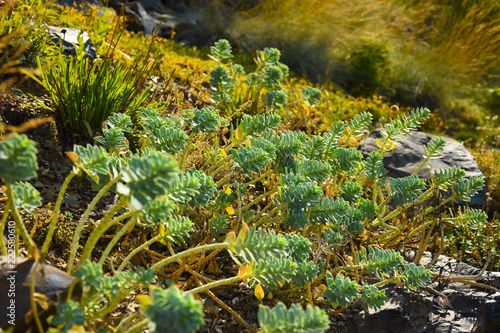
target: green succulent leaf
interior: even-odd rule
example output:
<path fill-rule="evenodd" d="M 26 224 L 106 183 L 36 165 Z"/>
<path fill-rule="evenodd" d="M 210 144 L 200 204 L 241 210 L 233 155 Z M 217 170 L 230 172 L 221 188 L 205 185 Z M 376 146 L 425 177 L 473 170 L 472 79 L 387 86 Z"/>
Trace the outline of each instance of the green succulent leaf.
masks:
<path fill-rule="evenodd" d="M 378 152 L 372 152 L 365 161 L 363 173 L 364 176 L 373 181 L 376 181 L 386 173 L 386 170 L 383 163 L 383 159 L 382 155 Z"/>
<path fill-rule="evenodd" d="M 281 83 L 280 83 L 283 79 L 284 78 L 283 73 L 279 67 L 273 65 L 265 68 L 264 77 L 264 81 L 266 85 L 269 89 L 272 89 L 281 87 Z"/>
<path fill-rule="evenodd" d="M 332 167 L 332 173 L 333 175 L 346 173 L 348 175 L 352 175 L 357 173 L 364 166 L 364 162 L 362 153 L 358 150 L 351 148 L 338 148 L 331 152 L 331 158 L 329 162 Z"/>
<path fill-rule="evenodd" d="M 360 252 L 355 253 L 357 261 L 364 264 L 368 266 L 369 272 L 376 275 L 381 281 L 385 279 L 382 273 L 384 273 L 387 275 L 392 275 L 398 269 L 400 265 L 404 263 L 404 260 L 400 253 L 393 250 L 388 250 L 369 247 L 367 253 L 366 248 L 362 248 Z"/>
<path fill-rule="evenodd" d="M 219 41 L 215 42 L 213 46 L 210 47 L 211 54 L 213 59 L 219 62 L 232 57 L 232 52 L 230 43 L 225 39 L 220 39 Z"/>
<path fill-rule="evenodd" d="M 354 136 L 358 136 L 362 134 L 364 130 L 368 129 L 372 122 L 372 114 L 368 112 L 363 112 L 353 117 L 351 121 L 348 126 L 349 132 L 350 135 Z"/>
<path fill-rule="evenodd" d="M 164 223 L 164 230 L 161 231 L 162 238 L 166 241 L 179 245 L 185 245 L 185 239 L 189 238 L 189 233 L 194 231 L 193 226 L 193 222 L 189 218 L 182 216 L 169 216 L 167 220 Z"/>
<path fill-rule="evenodd" d="M 108 161 L 110 157 L 106 150 L 102 147 L 92 146 L 89 143 L 86 148 L 78 145 L 74 145 L 74 153 L 78 157 L 73 162 L 76 168 L 83 171 L 96 182 L 98 181 L 100 175 L 107 175 L 109 172 L 108 165 Z"/>
<path fill-rule="evenodd" d="M 278 65 L 281 54 L 279 50 L 275 48 L 266 48 L 263 50 L 265 65 L 266 66 Z"/>
<path fill-rule="evenodd" d="M 271 291 L 280 289 L 286 282 L 291 280 L 297 273 L 298 267 L 298 263 L 286 258 L 267 257 L 269 258 L 264 258 L 254 264 L 252 275 L 252 280 L 251 284 L 254 285 L 259 284 L 266 289 Z"/>
<path fill-rule="evenodd" d="M 338 223 L 347 231 L 347 235 L 351 236 L 357 234 L 361 233 L 364 229 L 362 222 L 365 216 L 362 211 L 350 206 L 345 215 L 339 217 Z"/>
<path fill-rule="evenodd" d="M 478 177 L 474 176 L 463 180 L 457 183 L 452 184 L 451 190 L 455 199 L 465 201 L 470 201 L 471 197 L 480 191 L 485 185 L 485 181 L 483 177 Z"/>
<path fill-rule="evenodd" d="M 101 280 L 104 274 L 102 268 L 98 263 L 92 262 L 87 260 L 82 264 L 81 268 L 76 271 L 74 275 L 78 279 L 82 280 L 83 284 L 88 296 L 90 296 L 96 292 L 101 289 Z"/>
<path fill-rule="evenodd" d="M 236 254 L 241 257 L 247 262 L 253 261 L 257 262 L 269 257 L 280 257 L 285 252 L 287 244 L 285 237 L 280 234 L 276 234 L 273 230 L 257 229 L 252 226 L 245 232 L 240 232 L 236 241 L 232 245 L 233 248 Z"/>
<path fill-rule="evenodd" d="M 167 194 L 167 190 L 172 187 L 172 179 L 177 175 L 178 169 L 175 161 L 170 157 L 163 154 L 156 153 L 131 157 L 128 164 L 123 170 L 123 182 L 117 183 L 117 192 L 122 195 L 130 196 L 130 205 L 137 210 L 141 210 L 144 205 L 158 196 Z"/>
<path fill-rule="evenodd" d="M 280 333 L 284 332 L 291 333 L 318 333 L 325 332 L 329 326 L 329 319 L 324 310 L 323 310 L 318 307 L 313 308 L 309 303 L 305 310 L 298 304 L 292 304 L 291 308 L 288 311 L 284 304 L 280 302 L 272 309 L 262 305 L 259 306 L 258 318 L 262 333 Z"/>
<path fill-rule="evenodd" d="M 201 109 L 196 109 L 186 110 L 184 116 L 185 121 L 189 123 L 193 126 L 192 131 L 194 133 L 202 132 L 207 133 L 216 130 L 219 125 L 219 117 L 217 113 L 213 110 L 206 108 Z"/>
<path fill-rule="evenodd" d="M 130 276 L 131 277 L 127 280 L 134 282 L 131 284 L 135 285 L 139 284 L 144 286 L 148 286 L 156 282 L 157 279 L 155 275 L 154 271 L 148 268 L 139 267 L 139 268 L 133 270 L 129 270 L 123 273 Z M 118 277 L 121 279 L 121 276 Z"/>
<path fill-rule="evenodd" d="M 28 213 L 33 214 L 36 208 L 42 205 L 41 197 L 39 191 L 34 188 L 30 183 L 24 182 L 16 182 L 13 186 L 13 190 L 15 194 L 15 203 L 16 207 L 20 207 L 26 210 Z"/>
<path fill-rule="evenodd" d="M 351 203 L 357 202 L 359 198 L 363 195 L 363 188 L 360 184 L 351 182 L 345 182 L 343 183 L 342 184 L 342 189 L 340 193 L 340 196 L 345 200 Z"/>
<path fill-rule="evenodd" d="M 264 138 L 272 142 L 276 147 L 278 156 L 296 156 L 300 154 L 308 138 L 306 133 L 302 132 L 284 131 L 278 136 L 271 132 L 272 131 L 268 131 L 262 135 Z"/>
<path fill-rule="evenodd" d="M 323 134 L 323 138 L 325 139 L 324 156 L 323 160 L 329 160 L 333 155 L 337 147 L 338 147 L 339 141 L 343 134 L 344 130 L 346 126 L 344 122 L 338 121 L 333 125 L 331 126 L 330 130 Z"/>
<path fill-rule="evenodd" d="M 272 159 L 269 153 L 260 148 L 250 147 L 241 147 L 237 150 L 231 150 L 235 162 L 238 167 L 246 174 L 251 178 L 252 172 L 256 173 L 260 173 L 268 164 L 272 162 Z"/>
<path fill-rule="evenodd" d="M 107 166 L 110 171 L 108 174 L 98 174 L 98 178 L 97 181 L 88 176 L 92 183 L 92 191 L 98 191 L 106 184 L 112 179 L 116 179 L 121 174 L 123 167 L 123 163 L 126 160 L 116 156 L 110 156 L 107 162 Z M 116 193 L 116 184 L 110 188 L 110 192 L 111 191 Z"/>
<path fill-rule="evenodd" d="M 481 226 L 486 224 L 488 219 L 488 215 L 484 211 L 480 209 L 476 209 L 468 207 L 465 207 L 464 212 L 460 217 L 464 222 L 465 220 L 468 225 L 477 226 Z"/>
<path fill-rule="evenodd" d="M 430 110 L 427 108 L 418 108 L 410 112 L 409 116 L 405 115 L 399 115 L 388 124 L 381 128 L 381 134 L 385 141 L 392 141 L 394 142 L 401 141 L 403 135 L 411 135 L 411 131 L 417 130 L 420 125 L 428 118 L 430 114 Z"/>
<path fill-rule="evenodd" d="M 335 228 L 327 228 L 324 233 L 324 237 L 326 241 L 330 246 L 337 247 L 341 245 L 344 237 L 337 226 L 333 227 Z"/>
<path fill-rule="evenodd" d="M 147 202 L 143 207 L 141 211 L 142 219 L 147 226 L 153 226 L 157 227 L 169 218 L 174 211 L 175 207 L 174 203 L 165 196 L 161 196 Z"/>
<path fill-rule="evenodd" d="M 364 219 L 369 220 L 375 217 L 376 217 L 379 208 L 375 202 L 362 198 L 360 198 L 358 202 L 358 206 L 357 207 L 360 212 L 364 215 Z"/>
<path fill-rule="evenodd" d="M 191 173 L 187 173 L 177 174 L 172 177 L 169 183 L 166 188 L 168 198 L 179 204 L 184 204 L 188 202 L 194 198 L 199 193 L 200 185 L 200 180 L 195 176 Z"/>
<path fill-rule="evenodd" d="M 305 210 L 302 208 L 298 208 L 292 207 L 292 208 L 288 210 L 288 216 L 286 220 L 285 221 L 285 226 L 292 229 L 293 230 L 297 231 L 299 229 L 304 229 L 307 224 L 309 223 L 309 219 L 307 215 Z"/>
<path fill-rule="evenodd" d="M 321 271 L 324 267 L 324 265 L 320 265 L 312 261 L 308 261 L 306 262 L 299 262 L 297 267 L 291 279 L 292 283 L 298 286 L 305 287 L 307 283 L 311 283 L 317 278 Z"/>
<path fill-rule="evenodd" d="M 130 116 L 126 114 L 122 113 L 115 113 L 107 119 L 106 123 L 112 128 L 116 128 L 122 131 L 123 132 L 132 132 L 132 130 L 133 124 Z"/>
<path fill-rule="evenodd" d="M 212 177 L 208 176 L 202 171 L 194 169 L 189 169 L 186 173 L 190 176 L 198 180 L 199 186 L 197 189 L 198 193 L 193 196 L 187 203 L 192 207 L 199 207 L 206 206 L 213 197 L 216 190 L 216 185 Z"/>
<path fill-rule="evenodd" d="M 313 136 L 312 138 L 308 139 L 303 149 L 302 154 L 306 159 L 313 160 L 322 160 L 326 144 L 326 140 L 324 137 L 318 136 Z"/>
<path fill-rule="evenodd" d="M 93 139 L 102 145 L 106 149 L 115 149 L 121 152 L 125 152 L 128 148 L 128 143 L 123 132 L 120 128 L 116 127 L 112 127 L 109 129 L 103 128 L 103 136 L 98 136 Z"/>
<path fill-rule="evenodd" d="M 188 139 L 188 137 L 184 131 L 180 129 L 168 127 L 161 127 L 153 130 L 148 136 L 151 143 L 156 150 L 160 152 L 165 152 L 174 155 L 178 153 L 182 149 L 183 149 Z"/>
<path fill-rule="evenodd" d="M 234 89 L 233 80 L 230 76 L 230 72 L 224 67 L 218 64 L 211 73 L 211 77 L 210 81 L 212 85 L 213 92 L 212 96 L 216 102 L 223 102 L 221 101 L 232 102 L 231 94 Z"/>
<path fill-rule="evenodd" d="M 434 185 L 443 190 L 450 188 L 453 184 L 462 181 L 466 174 L 465 170 L 459 167 L 451 167 L 453 168 L 441 169 L 435 172 L 433 176 L 433 181 Z"/>
<path fill-rule="evenodd" d="M 287 247 L 286 251 L 287 251 L 289 257 L 293 260 L 297 262 L 305 262 L 309 256 L 311 252 L 312 243 L 306 238 L 301 236 L 295 235 L 285 234 L 285 238 L 287 242 Z"/>
<path fill-rule="evenodd" d="M 266 94 L 266 105 L 272 110 L 279 109 L 286 104 L 288 100 L 288 96 L 287 92 L 281 89 L 277 89 L 279 90 L 274 90 L 267 93 Z"/>
<path fill-rule="evenodd" d="M 250 73 L 246 76 L 245 83 L 250 86 L 255 86 L 263 81 L 263 73 L 261 72 L 253 72 L 255 73 Z"/>
<path fill-rule="evenodd" d="M 245 70 L 244 70 L 243 66 L 242 66 L 238 64 L 232 64 L 232 70 L 234 74 L 239 75 L 243 75 L 245 74 Z"/>
<path fill-rule="evenodd" d="M 210 227 L 210 231 L 213 235 L 218 236 L 226 229 L 228 228 L 229 224 L 229 222 L 226 216 L 221 216 L 216 218 L 211 222 Z"/>
<path fill-rule="evenodd" d="M 299 209 L 304 209 L 307 207 L 311 207 L 319 202 L 323 194 L 321 188 L 315 184 L 310 182 L 304 182 L 297 185 L 292 185 L 288 187 L 281 187 L 279 197 L 279 201 L 283 203 L 287 203 L 289 208 Z"/>
<path fill-rule="evenodd" d="M 0 141 L 0 179 L 3 179 L 7 183 L 11 184 L 21 180 L 27 180 L 36 176 L 36 171 L 38 167 L 36 155 L 37 151 L 34 141 L 28 139 L 27 135 L 21 134 L 23 135 L 14 134 L 14 135 Z"/>
<path fill-rule="evenodd" d="M 439 158 L 441 155 L 443 151 L 446 144 L 446 139 L 442 137 L 437 137 L 432 140 L 425 146 L 424 147 L 426 154 L 423 158 L 435 159 Z"/>
<path fill-rule="evenodd" d="M 320 102 L 322 98 L 322 94 L 320 90 L 316 88 L 308 87 L 304 88 L 303 87 L 302 94 L 303 96 L 307 105 L 312 106 L 312 105 L 316 105 Z"/>
<path fill-rule="evenodd" d="M 390 197 L 394 199 L 395 203 L 400 206 L 411 203 L 422 194 L 426 187 L 424 180 L 419 178 L 416 176 L 410 176 L 402 178 L 395 179 L 390 177 Z"/>
<path fill-rule="evenodd" d="M 140 116 L 142 120 L 157 119 L 162 119 L 162 116 L 159 110 L 151 107 L 143 107 L 145 108 L 141 108 L 141 111 Z"/>
<path fill-rule="evenodd" d="M 341 198 L 323 197 L 319 202 L 311 207 L 310 217 L 311 221 L 325 225 L 329 222 L 336 224 L 341 222 L 343 217 L 347 215 L 351 209 L 348 202 Z"/>
<path fill-rule="evenodd" d="M 111 276 L 105 275 L 101 277 L 101 287 L 103 294 L 109 298 L 114 297 L 122 290 L 118 279 L 114 276 Z"/>
<path fill-rule="evenodd" d="M 363 292 L 361 295 L 361 297 L 364 302 L 366 311 L 368 307 L 376 309 L 380 309 L 384 305 L 387 298 L 384 290 L 379 290 L 376 286 L 372 285 L 368 285 L 364 284 L 363 287 Z"/>
<path fill-rule="evenodd" d="M 346 307 L 352 302 L 354 298 L 358 297 L 358 284 L 354 281 L 352 281 L 349 277 L 345 277 L 341 274 L 337 274 L 335 279 L 330 272 L 327 272 L 326 283 L 327 281 L 327 288 L 324 293 L 324 297 L 328 298 L 334 308 L 338 306 L 342 307 Z"/>
<path fill-rule="evenodd" d="M 266 114 L 262 114 L 253 116 L 244 115 L 238 128 L 242 131 L 244 137 L 252 135 L 255 133 L 261 134 L 267 130 L 271 130 L 277 128 L 281 122 L 281 117 L 274 113 L 270 113 Z"/>
<path fill-rule="evenodd" d="M 418 266 L 413 263 L 407 264 L 405 261 L 403 265 L 403 270 L 401 273 L 403 276 L 405 285 L 408 289 L 417 290 L 421 287 L 425 287 L 432 279 L 432 275 L 429 270 L 422 266 Z"/>
<path fill-rule="evenodd" d="M 203 317 L 202 304 L 195 299 L 193 295 L 181 291 L 175 286 L 171 286 L 166 290 L 159 288 L 151 288 L 151 298 L 153 302 L 145 306 L 144 313 L 149 321 L 149 330 L 152 332 L 160 332 L 183 333 L 195 332 L 203 323 Z"/>
<path fill-rule="evenodd" d="M 265 139 L 261 137 L 252 137 L 250 142 L 250 146 L 252 147 L 259 148 L 265 151 L 273 160 L 276 156 L 276 149 L 275 145 L 268 140 Z"/>
<path fill-rule="evenodd" d="M 285 77 L 289 76 L 289 67 L 286 65 L 282 63 L 278 63 L 277 65 L 281 71 L 283 75 L 283 77 Z"/>
<path fill-rule="evenodd" d="M 64 303 L 57 305 L 57 315 L 52 317 L 50 320 L 51 325 L 56 326 L 61 331 L 69 332 L 76 327 L 86 327 L 86 318 L 85 320 L 83 309 L 81 308 L 79 303 L 71 300 L 69 300 Z"/>
<path fill-rule="evenodd" d="M 315 182 L 318 184 L 320 184 L 327 179 L 331 172 L 331 166 L 326 162 L 315 160 L 305 160 L 299 164 L 299 174 L 303 175 L 306 180 Z"/>

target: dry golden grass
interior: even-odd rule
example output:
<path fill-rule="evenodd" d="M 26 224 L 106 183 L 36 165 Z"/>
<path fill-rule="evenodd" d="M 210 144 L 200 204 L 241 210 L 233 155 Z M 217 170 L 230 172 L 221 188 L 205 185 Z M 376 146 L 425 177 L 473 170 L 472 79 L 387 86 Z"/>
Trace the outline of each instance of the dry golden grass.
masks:
<path fill-rule="evenodd" d="M 474 84 L 500 67 L 500 4 L 493 0 L 478 1 L 418 0 L 409 1 L 393 0 L 333 0 L 319 1 L 277 0 L 263 2 L 250 10 L 237 13 L 238 19 L 233 20 L 230 32 L 243 48 L 251 49 L 264 46 L 275 45 L 285 52 L 293 52 L 297 58 L 315 63 L 309 66 L 301 65 L 304 71 L 313 71 L 312 76 L 328 77 L 334 80 L 342 79 L 343 72 L 335 69 L 347 58 L 357 43 L 376 43 L 385 47 L 389 54 L 388 89 L 402 89 L 416 96 L 427 90 L 446 94 L 464 84 Z"/>

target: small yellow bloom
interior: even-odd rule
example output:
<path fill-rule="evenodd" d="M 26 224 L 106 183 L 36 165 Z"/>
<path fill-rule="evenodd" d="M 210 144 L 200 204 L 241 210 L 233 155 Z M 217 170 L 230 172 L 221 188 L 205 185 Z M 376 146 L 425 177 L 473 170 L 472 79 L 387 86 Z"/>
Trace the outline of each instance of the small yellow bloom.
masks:
<path fill-rule="evenodd" d="M 264 297 L 264 293 L 263 289 L 260 284 L 256 285 L 254 289 L 254 293 L 257 299 L 258 299 L 260 303 Z"/>

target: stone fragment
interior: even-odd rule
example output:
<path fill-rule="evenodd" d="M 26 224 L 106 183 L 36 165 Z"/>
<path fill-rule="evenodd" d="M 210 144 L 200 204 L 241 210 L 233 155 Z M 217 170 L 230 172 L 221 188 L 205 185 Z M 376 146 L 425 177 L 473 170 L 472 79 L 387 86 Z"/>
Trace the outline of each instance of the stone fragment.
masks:
<path fill-rule="evenodd" d="M 30 298 L 30 283 L 32 276 L 35 260 L 24 258 L 15 258 L 14 262 L 10 262 L 10 257 L 0 255 L 0 328 L 5 329 L 11 327 L 14 332 L 26 332 L 35 327 L 35 323 L 30 320 L 30 316 L 26 316 L 31 309 Z M 47 318 L 56 313 L 56 306 L 65 301 L 67 290 L 75 278 L 56 268 L 45 264 L 38 264 L 36 268 L 35 283 L 35 292 L 44 296 L 38 300 L 40 304 L 46 302 L 46 309 L 38 308 L 39 316 L 45 329 L 48 327 Z M 81 295 L 81 289 L 79 285 L 73 290 L 73 296 L 77 296 Z M 15 311 L 9 310 L 9 305 L 12 309 L 12 303 Z"/>

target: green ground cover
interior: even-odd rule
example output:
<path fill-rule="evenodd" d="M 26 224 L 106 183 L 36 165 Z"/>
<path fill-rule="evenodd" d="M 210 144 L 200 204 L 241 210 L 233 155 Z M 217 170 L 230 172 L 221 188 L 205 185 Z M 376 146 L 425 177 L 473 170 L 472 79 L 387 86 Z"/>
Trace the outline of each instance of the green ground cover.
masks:
<path fill-rule="evenodd" d="M 304 54 L 290 47 L 294 40 L 286 34 L 276 43 L 284 49 L 265 47 L 249 54 L 236 54 L 227 40 L 220 40 L 206 48 L 187 47 L 166 39 L 126 32 L 123 19 L 109 11 L 87 13 L 34 1 L 1 10 L 0 37 L 2 88 L 5 92 L 22 71 L 45 88 L 51 101 L 42 106 L 53 113 L 64 136 L 85 138 L 88 146 L 76 145 L 67 155 L 74 165 L 64 180 L 53 209 L 42 218 L 40 193 L 27 181 L 37 175 L 36 143 L 14 129 L 2 126 L 0 146 L 0 171 L 5 199 L 0 230 L 4 230 L 8 218 L 16 222 L 16 251 L 23 249 L 40 262 L 50 257 L 52 243 L 63 229 L 69 250 L 64 254 L 65 268 L 85 290 L 84 296 L 58 305 L 59 315 L 52 318 L 53 330 L 96 330 L 140 331 L 145 329 L 193 332 L 204 322 L 200 294 L 218 299 L 209 289 L 244 282 L 261 304 L 257 323 L 249 325 L 249 318 L 234 317 L 250 331 L 276 332 L 293 329 L 320 332 L 328 328 L 328 316 L 340 313 L 355 300 L 362 300 L 366 307 L 378 308 L 387 300 L 381 287 L 392 282 L 416 291 L 432 278 L 431 272 L 418 265 L 425 249 L 458 256 L 480 266 L 488 262 L 492 270 L 500 267 L 497 249 L 500 229 L 497 217 L 471 207 L 451 212 L 444 206 L 457 199 L 466 200 L 484 185 L 481 178 L 465 179 L 462 168 L 439 171 L 428 183 L 414 175 L 400 179 L 384 178 L 383 156 L 411 131 L 423 127 L 434 132 L 450 132 L 468 140 L 492 184 L 492 198 L 497 197 L 498 168 L 494 169 L 495 130 L 496 89 L 488 87 L 487 77 L 498 69 L 491 56 L 496 42 L 488 24 L 496 23 L 495 3 L 456 9 L 458 16 L 440 29 L 453 35 L 455 25 L 480 18 L 485 19 L 483 45 L 470 45 L 482 51 L 457 57 L 456 45 L 442 36 L 433 35 L 434 24 L 442 24 L 441 7 L 452 4 L 435 2 L 425 13 L 416 10 L 425 0 L 403 6 L 395 0 L 392 14 L 382 15 L 382 4 L 375 1 L 367 8 L 362 1 L 340 11 L 327 10 L 333 2 L 319 2 L 323 20 L 339 20 L 336 36 L 342 35 L 345 40 L 325 39 L 327 32 L 306 16 L 301 21 L 313 27 L 310 41 L 314 47 L 322 37 L 328 44 L 344 45 L 323 56 L 328 62 L 337 59 L 330 71 L 344 74 L 335 85 L 334 76 L 322 84 L 310 81 L 284 63 Z M 291 15 L 317 9 L 304 2 L 274 2 L 270 9 L 264 4 L 232 14 L 242 18 L 234 26 L 242 32 L 248 24 L 257 33 L 278 31 Z M 96 46 L 99 59 L 84 59 L 81 48 L 75 57 L 65 56 L 47 40 L 42 23 L 87 29 Z M 62 207 L 64 195 L 73 180 L 82 177 L 93 184 L 92 199 L 74 224 L 63 224 L 72 217 Z M 356 149 L 360 140 L 376 127 L 383 129 L 378 151 L 366 158 Z M 414 83 L 438 94 L 441 111 L 410 105 L 419 98 Z M 443 68 L 432 54 L 423 60 L 424 40 L 462 70 Z M 428 143 L 425 163 L 441 154 L 445 140 L 438 138 Z M 118 199 L 103 211 L 98 222 L 91 219 L 99 201 L 111 193 Z M 401 49 L 389 40 L 407 33 L 415 37 L 414 49 Z M 117 250 L 132 234 L 148 235 L 126 254 Z M 140 304 L 138 312 L 123 313 L 117 322 L 110 319 L 120 304 Z M 404 262 L 401 250 L 419 248 L 412 263 Z M 27 216 L 37 216 L 40 233 L 27 229 Z M 360 35 L 362 31 L 379 31 L 374 16 L 385 27 L 377 37 Z M 231 276 L 213 273 L 223 264 L 235 268 Z M 280 10 L 276 26 L 267 25 L 266 15 L 274 15 Z M 403 78 L 410 65 L 419 70 L 414 77 Z M 134 258 L 148 252 L 149 259 L 138 265 Z M 421 29 L 407 32 L 400 21 Z M 5 238 L 0 244 L 3 255 L 9 253 Z M 446 191 L 443 199 L 434 200 L 439 189 Z M 390 107 L 400 93 L 400 107 Z M 427 23 L 418 20 L 429 17 L 438 20 Z M 467 79 L 461 90 L 456 82 Z"/>

